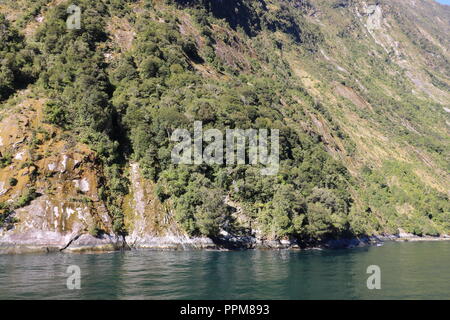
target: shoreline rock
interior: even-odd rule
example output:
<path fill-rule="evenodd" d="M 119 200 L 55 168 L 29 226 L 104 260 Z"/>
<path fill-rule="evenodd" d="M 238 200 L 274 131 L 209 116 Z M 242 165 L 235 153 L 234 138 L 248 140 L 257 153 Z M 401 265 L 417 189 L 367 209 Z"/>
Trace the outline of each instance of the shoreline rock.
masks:
<path fill-rule="evenodd" d="M 216 239 L 204 238 L 190 238 L 186 236 L 180 236 L 170 235 L 161 237 L 149 236 L 135 238 L 128 236 L 124 238 L 116 235 L 104 235 L 97 237 L 87 234 L 75 235 L 47 234 L 50 232 L 38 232 L 30 234 L 0 237 L 0 254 L 52 253 L 60 252 L 67 253 L 101 253 L 124 250 L 184 251 L 195 250 L 274 250 L 302 250 L 325 249 L 350 249 L 354 248 L 381 245 L 387 241 L 406 242 L 437 241 L 450 241 L 450 235 L 445 235 L 438 237 L 427 236 L 423 237 L 408 235 L 390 235 L 370 236 L 358 238 L 328 240 L 320 243 L 299 243 L 295 240 L 264 240 L 253 237 L 224 237 Z"/>
<path fill-rule="evenodd" d="M 64 235 L 57 232 L 50 232 L 36 231 L 23 234 L 17 234 L 0 237 L 0 254 L 42 253 L 59 252 L 81 253 L 82 252 L 98 252 L 115 251 L 126 248 L 126 244 L 119 236 L 103 235 L 97 238 L 88 234 L 70 234 Z"/>
<path fill-rule="evenodd" d="M 219 249 L 212 239 L 204 237 L 190 238 L 186 236 L 182 236 L 170 235 L 159 237 L 149 235 L 142 237 L 135 237 L 129 236 L 125 238 L 127 243 L 131 249 L 143 249 L 166 250 L 189 250 L 196 249 L 200 250 L 209 249 Z"/>

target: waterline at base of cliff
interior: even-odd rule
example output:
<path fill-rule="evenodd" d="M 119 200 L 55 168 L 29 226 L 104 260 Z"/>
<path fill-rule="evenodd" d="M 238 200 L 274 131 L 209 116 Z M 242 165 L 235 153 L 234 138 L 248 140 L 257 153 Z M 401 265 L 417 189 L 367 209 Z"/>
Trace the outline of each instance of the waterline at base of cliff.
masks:
<path fill-rule="evenodd" d="M 450 235 L 444 235 L 437 237 L 426 236 L 422 237 L 404 233 L 393 235 L 367 236 L 344 239 L 329 239 L 321 241 L 310 242 L 300 241 L 296 239 L 284 240 L 269 240 L 261 239 L 251 236 L 223 236 L 212 239 L 205 237 L 190 237 L 183 235 L 171 235 L 159 237 L 150 235 L 142 237 L 131 236 L 103 235 L 95 237 L 89 234 L 73 235 L 64 235 L 54 232 L 31 232 L 26 234 L 0 237 L 0 254 L 49 253 L 53 252 L 76 253 L 96 253 L 126 250 L 134 250 L 145 249 L 167 251 L 194 250 L 248 250 L 253 249 L 276 250 L 342 249 L 349 249 L 368 246 L 380 246 L 387 241 L 411 242 L 428 241 L 450 241 Z"/>

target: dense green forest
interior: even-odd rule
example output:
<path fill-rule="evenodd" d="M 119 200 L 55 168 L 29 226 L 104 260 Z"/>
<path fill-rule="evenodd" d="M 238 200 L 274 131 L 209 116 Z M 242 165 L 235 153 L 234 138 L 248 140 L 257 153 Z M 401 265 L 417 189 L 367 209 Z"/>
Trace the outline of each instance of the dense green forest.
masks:
<path fill-rule="evenodd" d="M 354 21 L 338 30 L 326 30 L 309 18 L 315 2 L 301 1 L 150 1 L 86 0 L 74 1 L 82 10 L 82 29 L 67 30 L 67 3 L 47 7 L 47 0 L 34 2 L 23 16 L 13 23 L 0 13 L 0 97 L 3 111 L 7 109 L 17 93 L 28 87 L 36 97 L 45 97 L 44 122 L 59 127 L 65 135 L 60 139 L 71 139 L 86 144 L 96 152 L 104 175 L 99 184 L 99 194 L 113 220 L 115 234 L 125 234 L 129 231 L 124 221 L 123 199 L 131 191 L 127 164 L 138 161 L 145 178 L 155 183 L 155 198 L 172 207 L 177 224 L 191 236 L 217 237 L 222 229 L 242 236 L 257 230 L 266 238 L 276 239 L 295 238 L 307 241 L 385 233 L 397 233 L 399 228 L 418 235 L 437 235 L 450 232 L 450 205 L 448 194 L 427 184 L 417 175 L 418 161 L 400 161 L 393 157 L 380 155 L 378 163 L 364 160 L 364 152 L 354 138 L 353 126 L 346 117 L 351 113 L 371 123 L 387 136 L 393 154 L 398 146 L 407 145 L 427 153 L 440 170 L 448 172 L 449 140 L 447 125 L 443 133 L 432 126 L 442 123 L 445 114 L 440 103 L 411 94 L 411 82 L 390 55 L 382 50 L 372 56 L 366 40 L 355 41 L 359 21 Z M 256 165 L 176 165 L 170 160 L 174 142 L 169 139 L 176 128 L 192 130 L 194 121 L 202 121 L 205 129 L 280 129 L 280 169 L 277 175 L 263 176 Z M 293 61 L 302 61 L 303 69 L 318 73 L 321 83 L 314 88 L 320 92 L 334 92 L 331 88 L 335 83 L 363 98 L 372 108 L 360 109 L 348 96 L 327 100 L 313 95 L 295 73 Z M 110 45 L 115 31 L 107 27 L 113 17 L 128 22 L 134 31 L 134 39 L 129 49 Z M 448 61 L 442 53 L 428 71 L 442 90 L 449 92 Z M 333 65 L 321 57 L 321 50 L 346 45 L 346 73 L 338 73 Z M 42 11 L 46 17 L 31 36 L 25 37 L 21 30 Z M 326 10 L 344 10 L 347 6 L 330 0 Z M 432 52 L 438 46 L 429 41 L 416 46 Z M 10 155 L 2 153 L 0 167 L 10 165 Z M 343 43 L 333 43 L 330 32 Z M 405 122 L 414 124 L 414 131 L 404 126 Z M 398 209 L 407 204 L 409 210 L 405 213 Z M 12 211 L 4 210 L 3 219 Z M 212 76 L 205 75 L 205 68 Z"/>

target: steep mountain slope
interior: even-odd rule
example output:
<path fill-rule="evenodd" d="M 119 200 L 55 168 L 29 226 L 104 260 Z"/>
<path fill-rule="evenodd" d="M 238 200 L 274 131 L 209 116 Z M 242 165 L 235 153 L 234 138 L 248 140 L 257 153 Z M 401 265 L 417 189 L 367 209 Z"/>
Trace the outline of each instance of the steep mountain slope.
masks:
<path fill-rule="evenodd" d="M 27 1 L 10 1 L 0 4 L 1 46 L 0 99 L 0 244 L 7 248 L 22 246 L 80 250 L 84 248 L 114 249 L 129 245 L 151 247 L 186 245 L 212 246 L 209 237 L 220 242 L 224 238 L 298 241 L 299 245 L 364 235 L 397 234 L 404 231 L 419 235 L 442 235 L 450 233 L 449 173 L 450 139 L 450 63 L 450 8 L 431 1 L 269 0 L 78 1 L 82 14 L 81 30 L 66 29 L 68 2 L 38 0 L 31 7 Z M 179 127 L 193 131 L 194 121 L 202 121 L 204 129 L 251 128 L 280 129 L 280 170 L 276 176 L 262 176 L 257 165 L 176 165 L 171 162 L 172 132 Z"/>

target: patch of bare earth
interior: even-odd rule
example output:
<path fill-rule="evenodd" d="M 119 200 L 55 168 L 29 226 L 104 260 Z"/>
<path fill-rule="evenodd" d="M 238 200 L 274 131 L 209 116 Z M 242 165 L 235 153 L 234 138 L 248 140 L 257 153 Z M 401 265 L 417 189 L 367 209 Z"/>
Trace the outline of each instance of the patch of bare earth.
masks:
<path fill-rule="evenodd" d="M 136 34 L 132 26 L 128 20 L 124 18 L 112 17 L 109 21 L 107 26 L 107 30 L 110 35 L 110 39 L 109 48 L 112 53 L 107 53 L 106 56 L 107 60 L 113 59 L 119 54 L 127 51 L 131 49 L 132 45 L 134 39 Z"/>

